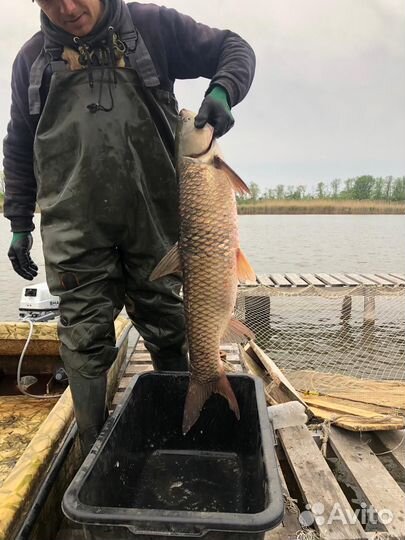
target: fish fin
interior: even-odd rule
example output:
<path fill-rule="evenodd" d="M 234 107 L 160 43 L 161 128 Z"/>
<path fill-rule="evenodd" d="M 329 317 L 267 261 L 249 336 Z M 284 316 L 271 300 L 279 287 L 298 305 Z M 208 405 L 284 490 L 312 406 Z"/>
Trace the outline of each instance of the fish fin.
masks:
<path fill-rule="evenodd" d="M 240 413 L 238 404 L 234 392 L 227 377 L 224 372 L 217 380 L 205 384 L 191 380 L 186 398 L 182 425 L 183 435 L 186 435 L 197 421 L 200 415 L 202 409 L 205 403 L 213 393 L 217 393 L 223 396 L 228 402 L 230 409 L 234 412 L 237 419 L 240 420 Z"/>
<path fill-rule="evenodd" d="M 217 168 L 222 170 L 227 176 L 230 181 L 235 192 L 241 195 L 251 193 L 248 187 L 245 183 L 233 169 L 220 157 L 216 155 L 214 158 L 214 166 Z"/>
<path fill-rule="evenodd" d="M 177 242 L 157 265 L 150 275 L 149 280 L 153 281 L 162 277 L 170 274 L 174 274 L 178 272 L 182 272 L 182 265 L 180 255 L 180 251 Z"/>
<path fill-rule="evenodd" d="M 254 339 L 255 337 L 254 333 L 243 323 L 237 319 L 231 318 L 225 331 L 221 339 L 221 343 L 244 343 L 248 339 Z"/>
<path fill-rule="evenodd" d="M 256 276 L 255 272 L 248 261 L 241 248 L 238 248 L 236 253 L 237 261 L 237 275 L 240 282 L 250 281 L 252 282 L 256 282 Z"/>

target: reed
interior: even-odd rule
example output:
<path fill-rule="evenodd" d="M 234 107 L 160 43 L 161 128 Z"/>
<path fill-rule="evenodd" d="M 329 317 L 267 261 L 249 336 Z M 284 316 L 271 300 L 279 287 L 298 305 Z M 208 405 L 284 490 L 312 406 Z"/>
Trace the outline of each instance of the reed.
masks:
<path fill-rule="evenodd" d="M 319 200 L 265 200 L 254 202 L 249 202 L 243 201 L 238 203 L 238 213 L 242 215 L 255 214 L 405 214 L 405 202 L 397 202 L 366 200 L 344 200 L 323 199 Z"/>

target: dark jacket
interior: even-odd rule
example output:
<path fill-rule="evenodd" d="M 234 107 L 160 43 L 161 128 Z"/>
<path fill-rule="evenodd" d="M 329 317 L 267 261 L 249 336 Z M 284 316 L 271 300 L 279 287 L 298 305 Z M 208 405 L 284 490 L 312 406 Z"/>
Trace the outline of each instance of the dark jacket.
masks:
<path fill-rule="evenodd" d="M 152 4 L 142 4 L 134 2 L 128 5 L 134 23 L 143 38 L 155 65 L 162 89 L 172 91 L 175 79 L 190 79 L 202 76 L 211 79 L 208 91 L 215 84 L 219 84 L 227 90 L 232 106 L 240 102 L 245 96 L 251 84 L 255 68 L 255 58 L 252 48 L 240 37 L 231 31 L 214 29 L 196 22 L 191 18 L 170 9 Z M 4 211 L 4 215 L 11 220 L 11 227 L 14 232 L 32 230 L 36 196 L 36 182 L 33 170 L 33 145 L 36 128 L 40 115 L 30 116 L 28 106 L 28 91 L 31 66 L 40 53 L 44 41 L 42 32 L 38 32 L 22 47 L 13 64 L 11 118 L 4 144 L 4 170 L 6 183 Z M 45 72 L 41 90 L 42 104 L 45 100 L 49 86 L 50 73 Z"/>

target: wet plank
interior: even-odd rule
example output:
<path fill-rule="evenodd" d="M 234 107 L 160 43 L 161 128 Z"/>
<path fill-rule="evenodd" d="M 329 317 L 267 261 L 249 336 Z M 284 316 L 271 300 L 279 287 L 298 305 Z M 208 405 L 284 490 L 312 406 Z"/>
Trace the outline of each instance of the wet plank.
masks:
<path fill-rule="evenodd" d="M 349 273 L 346 275 L 359 283 L 359 284 L 366 285 L 376 285 L 376 283 L 365 277 L 360 274 L 356 273 Z"/>
<path fill-rule="evenodd" d="M 388 533 L 402 538 L 405 534 L 405 494 L 370 448 L 365 437 L 358 433 L 348 432 L 332 426 L 329 441 L 338 458 L 342 461 L 351 473 L 369 506 L 372 506 L 376 513 L 385 516 L 387 511 L 392 511 L 392 521 L 384 520 L 383 524 Z"/>
<path fill-rule="evenodd" d="M 331 286 L 342 286 L 344 285 L 341 281 L 329 274 L 323 273 L 318 273 L 316 274 L 315 274 L 317 278 L 324 282 L 326 285 Z"/>
<path fill-rule="evenodd" d="M 261 284 L 267 286 L 275 287 L 274 286 L 274 282 L 266 275 L 265 275 L 262 274 L 257 276 L 257 279 L 260 285 Z"/>
<path fill-rule="evenodd" d="M 400 280 L 405 284 L 405 274 L 395 273 L 390 273 L 390 275 Z"/>
<path fill-rule="evenodd" d="M 354 517 L 353 512 L 344 494 L 307 427 L 303 426 L 279 429 L 279 436 L 287 458 L 295 477 L 305 502 L 310 505 L 322 503 L 324 508 L 324 516 L 332 516 L 335 505 L 339 503 L 341 511 L 353 518 L 354 523 L 343 524 L 338 520 L 326 520 L 317 524 L 318 531 L 321 537 L 330 540 L 357 540 L 365 537 L 362 526 Z"/>
<path fill-rule="evenodd" d="M 275 284 L 281 287 L 291 287 L 291 283 L 285 278 L 283 274 L 277 273 L 272 273 L 271 275 L 270 273 L 270 278 L 273 280 Z"/>
<path fill-rule="evenodd" d="M 378 276 L 385 279 L 395 285 L 405 285 L 405 282 L 387 273 L 381 273 L 383 272 L 376 274 Z"/>
<path fill-rule="evenodd" d="M 373 281 L 379 285 L 390 286 L 392 286 L 392 282 L 391 282 L 386 279 L 379 276 L 375 274 L 369 273 L 362 273 L 362 276 Z"/>
<path fill-rule="evenodd" d="M 316 278 L 314 274 L 306 273 L 304 274 L 300 274 L 301 278 L 305 280 L 307 283 L 311 285 L 325 287 L 325 284 L 317 278 Z"/>
<path fill-rule="evenodd" d="M 339 280 L 346 286 L 356 286 L 360 284 L 349 277 L 345 274 L 341 273 L 334 273 L 330 275 Z"/>
<path fill-rule="evenodd" d="M 305 286 L 305 287 L 308 286 L 308 283 L 301 278 L 298 274 L 294 273 L 286 273 L 285 276 L 292 284 L 293 285 L 298 287 Z"/>

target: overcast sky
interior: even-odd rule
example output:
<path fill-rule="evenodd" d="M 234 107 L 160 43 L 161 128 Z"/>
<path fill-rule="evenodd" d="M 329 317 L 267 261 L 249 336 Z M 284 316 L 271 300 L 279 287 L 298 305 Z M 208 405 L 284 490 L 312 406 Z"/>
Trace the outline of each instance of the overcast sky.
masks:
<path fill-rule="evenodd" d="M 253 46 L 257 56 L 257 72 L 251 91 L 242 103 L 234 109 L 235 127 L 221 142 L 227 161 L 248 182 L 257 182 L 262 188 L 273 187 L 279 183 L 314 186 L 317 182 L 366 174 L 403 176 L 405 170 L 405 0 L 253 0 L 247 3 L 236 0 L 168 0 L 161 3 L 193 16 L 197 20 L 219 28 L 229 28 L 239 33 Z M 2 16 L 0 22 L 0 130 L 3 137 L 8 119 L 10 103 L 10 79 L 12 62 L 20 47 L 39 27 L 39 8 L 29 0 L 2 1 Z M 200 79 L 177 83 L 176 92 L 180 105 L 197 111 L 208 82 Z"/>

